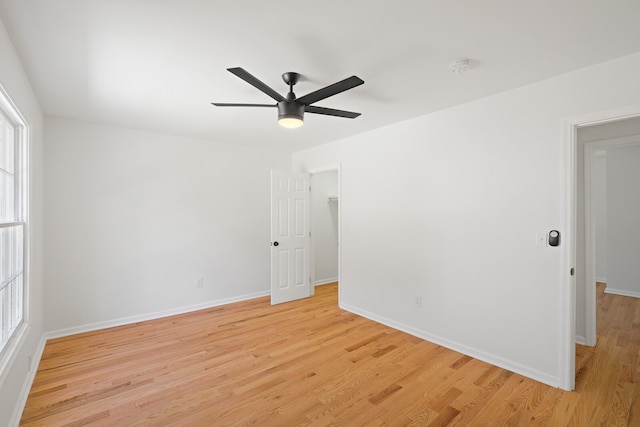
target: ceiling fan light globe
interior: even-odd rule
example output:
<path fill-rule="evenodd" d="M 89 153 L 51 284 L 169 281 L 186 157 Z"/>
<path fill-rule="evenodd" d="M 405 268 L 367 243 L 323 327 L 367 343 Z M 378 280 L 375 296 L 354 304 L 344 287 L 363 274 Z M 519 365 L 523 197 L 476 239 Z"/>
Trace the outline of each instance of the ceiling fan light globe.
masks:
<path fill-rule="evenodd" d="M 303 125 L 303 120 L 297 117 L 280 117 L 278 120 L 279 125 L 283 127 L 292 129 L 293 128 L 297 128 Z"/>

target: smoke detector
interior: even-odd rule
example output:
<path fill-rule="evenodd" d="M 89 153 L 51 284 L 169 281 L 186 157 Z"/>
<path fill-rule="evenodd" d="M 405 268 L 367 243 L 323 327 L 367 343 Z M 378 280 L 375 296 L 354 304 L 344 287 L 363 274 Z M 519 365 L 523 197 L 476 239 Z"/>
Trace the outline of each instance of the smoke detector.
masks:
<path fill-rule="evenodd" d="M 457 58 L 459 59 L 455 59 L 449 63 L 449 68 L 451 72 L 458 74 L 462 73 L 466 71 L 470 68 L 470 60 L 466 58 Z"/>

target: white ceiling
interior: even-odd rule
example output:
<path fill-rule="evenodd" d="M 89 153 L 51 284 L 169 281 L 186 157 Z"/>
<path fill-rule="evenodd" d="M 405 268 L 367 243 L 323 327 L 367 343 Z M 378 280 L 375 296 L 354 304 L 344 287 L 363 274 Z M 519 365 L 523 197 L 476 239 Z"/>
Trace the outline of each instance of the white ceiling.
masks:
<path fill-rule="evenodd" d="M 285 2 L 258 0 L 231 1 L 191 0 L 0 0 L 0 13 L 46 114 L 204 139 L 237 145 L 296 151 L 411 118 L 594 64 L 640 51 L 640 0 L 337 0 Z M 280 76 L 285 71 L 297 71 L 304 77 L 294 90 L 300 96 L 355 74 L 366 84 L 319 102 L 319 106 L 362 112 L 362 116 L 353 120 L 306 113 L 304 127 L 290 131 L 277 126 L 277 109 L 213 107 L 209 102 L 272 103 L 272 99 L 225 70 L 239 65 L 284 95 L 287 89 Z M 458 57 L 470 57 L 472 68 L 464 74 L 451 74 L 447 63 Z"/>

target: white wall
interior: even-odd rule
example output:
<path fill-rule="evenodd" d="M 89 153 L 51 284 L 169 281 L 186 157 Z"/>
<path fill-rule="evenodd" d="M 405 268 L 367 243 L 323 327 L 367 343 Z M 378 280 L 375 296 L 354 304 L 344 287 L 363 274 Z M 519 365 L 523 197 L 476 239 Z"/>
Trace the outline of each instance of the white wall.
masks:
<path fill-rule="evenodd" d="M 10 41 L 3 23 L 0 19 L 0 83 L 12 99 L 27 121 L 29 128 L 29 184 L 30 188 L 29 205 L 30 212 L 29 243 L 29 257 L 30 263 L 28 271 L 29 289 L 29 305 L 28 320 L 30 327 L 24 339 L 20 344 L 14 358 L 0 376 L 0 425 L 9 426 L 17 423 L 36 369 L 28 370 L 28 356 L 38 358 L 44 342 L 42 340 L 44 324 L 43 243 L 43 147 L 42 112 L 18 57 Z"/>
<path fill-rule="evenodd" d="M 338 281 L 338 200 L 328 201 L 329 196 L 338 196 L 338 171 L 336 170 L 311 175 L 311 219 L 312 225 L 311 230 L 312 234 L 314 261 L 314 272 L 313 276 L 314 284 L 323 284 Z"/>
<path fill-rule="evenodd" d="M 606 178 L 607 174 L 607 164 L 606 151 L 602 150 L 596 154 L 593 169 L 593 180 L 595 200 L 594 201 L 595 205 L 596 247 L 596 281 L 607 283 L 607 182 Z"/>
<path fill-rule="evenodd" d="M 607 249 L 607 259 L 608 271 L 607 292 L 631 296 L 640 297 L 640 232 L 640 146 L 607 149 L 607 228 L 608 232 Z"/>
<path fill-rule="evenodd" d="M 588 295 L 586 285 L 586 240 L 586 227 L 585 204 L 586 200 L 585 170 L 585 147 L 580 138 L 580 130 L 579 128 L 577 138 L 576 183 L 576 250 L 575 273 L 576 293 L 575 316 L 576 322 L 575 327 L 576 342 L 583 345 L 587 345 L 587 305 Z"/>
<path fill-rule="evenodd" d="M 47 137 L 45 174 L 47 216 L 46 221 L 47 329 L 58 334 L 99 327 L 268 293 L 270 285 L 270 195 L 270 169 L 289 169 L 292 156 L 263 150 L 237 148 L 229 145 L 47 117 L 45 124 Z M 204 277 L 204 287 L 196 288 L 196 277 Z"/>
<path fill-rule="evenodd" d="M 636 135 L 640 135 L 640 117 L 634 117 L 582 127 L 578 129 L 578 143 L 583 144 L 627 137 L 632 137 Z"/>
<path fill-rule="evenodd" d="M 341 222 L 342 231 L 341 306 L 552 385 L 560 384 L 561 297 L 563 247 L 536 247 L 536 234 L 557 228 L 564 235 L 564 181 L 565 173 L 563 119 L 640 102 L 640 55 L 634 55 L 567 74 L 552 79 L 295 154 L 294 165 L 299 170 L 318 170 L 341 163 Z M 422 296 L 422 308 L 414 307 L 415 296 Z"/>

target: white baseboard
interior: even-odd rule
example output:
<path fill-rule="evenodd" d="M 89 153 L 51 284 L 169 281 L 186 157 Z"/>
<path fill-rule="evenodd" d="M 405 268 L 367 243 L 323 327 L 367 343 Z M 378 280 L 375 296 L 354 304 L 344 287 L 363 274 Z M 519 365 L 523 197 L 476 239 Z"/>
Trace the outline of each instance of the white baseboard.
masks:
<path fill-rule="evenodd" d="M 607 281 L 607 278 L 597 277 L 596 278 L 596 282 L 605 283 L 606 285 Z"/>
<path fill-rule="evenodd" d="M 338 281 L 338 277 L 332 277 L 334 278 L 330 278 L 322 279 L 314 281 L 314 286 L 318 286 L 336 282 Z"/>
<path fill-rule="evenodd" d="M 459 343 L 449 340 L 392 320 L 377 315 L 347 304 L 340 304 L 340 308 L 390 327 L 453 350 L 474 358 L 499 367 L 527 377 L 551 386 L 556 388 L 560 387 L 561 382 L 559 377 L 553 376 L 547 374 L 531 368 L 491 354 L 486 353 Z"/>
<path fill-rule="evenodd" d="M 640 292 L 638 292 L 623 290 L 606 287 L 604 291 L 604 293 L 631 297 L 640 298 Z"/>
<path fill-rule="evenodd" d="M 35 352 L 32 356 L 30 370 L 27 375 L 19 392 L 17 401 L 13 413 L 9 422 L 9 426 L 18 427 L 20 422 L 21 417 L 28 398 L 29 393 L 36 375 L 37 371 L 46 343 L 46 338 L 42 334 Z"/>
<path fill-rule="evenodd" d="M 586 337 L 580 335 L 576 335 L 575 339 L 575 343 L 577 344 L 586 346 Z"/>
<path fill-rule="evenodd" d="M 270 295 L 270 291 L 263 291 L 235 297 L 215 300 L 199 304 L 145 314 L 127 317 L 68 328 L 52 331 L 45 333 L 46 339 L 50 339 L 62 337 L 80 333 L 89 332 L 119 326 L 181 314 L 187 313 L 218 306 L 257 298 Z"/>

